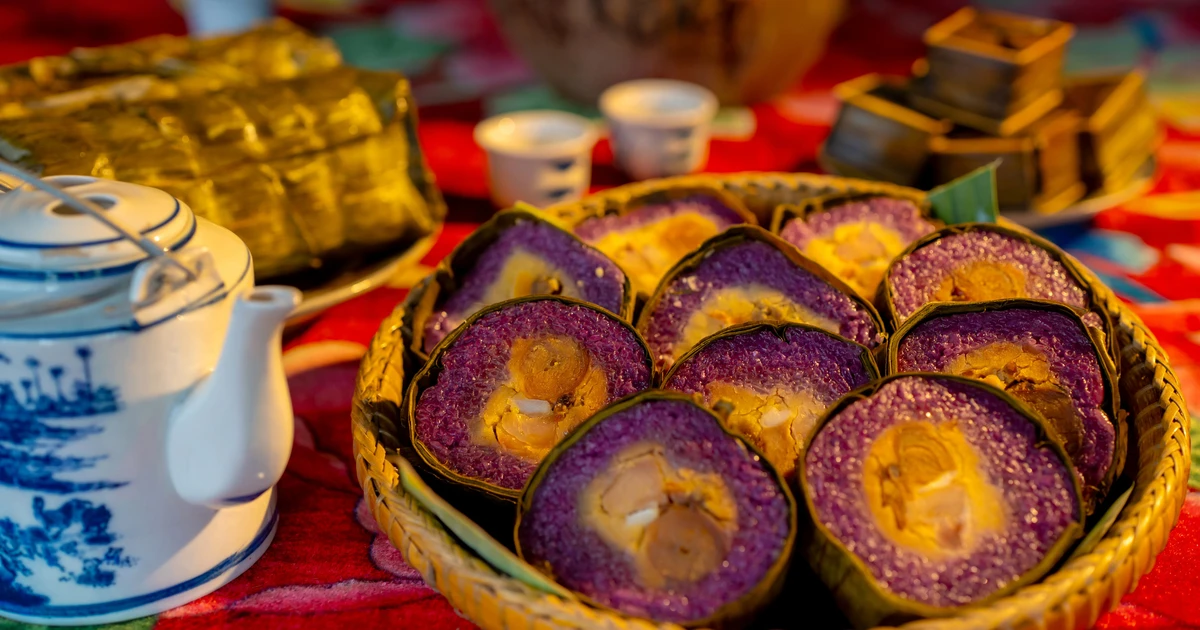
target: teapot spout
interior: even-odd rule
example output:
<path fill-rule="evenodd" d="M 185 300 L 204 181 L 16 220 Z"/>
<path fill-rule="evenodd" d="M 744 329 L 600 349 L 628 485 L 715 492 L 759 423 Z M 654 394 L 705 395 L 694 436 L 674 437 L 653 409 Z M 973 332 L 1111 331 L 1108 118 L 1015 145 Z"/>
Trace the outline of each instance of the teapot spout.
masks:
<path fill-rule="evenodd" d="M 282 475 L 290 455 L 294 431 L 291 403 L 281 357 L 281 338 L 284 321 L 300 301 L 300 293 L 291 287 L 267 286 L 256 288 L 237 299 L 216 368 L 209 377 L 196 386 L 172 416 L 167 438 L 167 462 L 171 480 L 178 494 L 187 502 L 219 508 L 251 501 L 272 487 Z"/>

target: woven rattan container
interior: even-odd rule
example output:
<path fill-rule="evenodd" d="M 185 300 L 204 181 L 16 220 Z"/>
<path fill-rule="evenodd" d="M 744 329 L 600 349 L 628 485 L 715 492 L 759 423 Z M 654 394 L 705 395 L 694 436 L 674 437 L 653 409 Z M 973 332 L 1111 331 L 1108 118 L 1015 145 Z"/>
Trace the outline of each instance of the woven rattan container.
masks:
<path fill-rule="evenodd" d="M 1132 449 L 1128 465 L 1135 478 L 1133 493 L 1110 530 L 1090 552 L 1076 557 L 1041 581 L 983 608 L 973 609 L 958 617 L 913 622 L 904 627 L 914 629 L 1017 628 L 1073 629 L 1090 627 L 1100 615 L 1116 606 L 1153 565 L 1179 515 L 1186 493 L 1190 462 L 1188 415 L 1175 377 L 1160 346 L 1138 317 L 1090 274 L 1086 274 L 1112 319 L 1119 347 L 1121 400 L 1130 417 Z M 497 571 L 463 545 L 400 484 L 401 451 L 407 431 L 399 424 L 405 378 L 417 369 L 407 348 L 405 311 L 402 305 L 384 321 L 362 363 L 355 397 L 352 424 L 357 475 L 373 516 L 408 562 L 465 617 L 483 628 L 514 630 L 562 628 L 644 628 L 665 627 L 588 607 L 579 601 L 548 595 Z M 750 173 L 725 176 L 697 176 L 628 185 L 548 210 L 567 221 L 595 213 L 630 197 L 663 187 L 702 184 L 717 185 L 742 199 L 762 218 L 780 203 L 797 203 L 811 196 L 835 192 L 869 193 L 879 192 L 919 199 L 920 191 L 880 183 L 805 174 Z"/>

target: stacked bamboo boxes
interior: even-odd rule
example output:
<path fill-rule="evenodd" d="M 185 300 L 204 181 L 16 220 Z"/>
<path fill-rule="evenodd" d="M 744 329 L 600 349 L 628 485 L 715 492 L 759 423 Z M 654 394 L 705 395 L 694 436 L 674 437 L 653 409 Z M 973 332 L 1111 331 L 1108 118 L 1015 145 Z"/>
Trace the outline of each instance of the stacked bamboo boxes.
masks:
<path fill-rule="evenodd" d="M 1074 27 L 1063 22 L 964 8 L 926 31 L 927 56 L 914 64 L 912 76 L 905 78 L 867 75 L 839 85 L 834 92 L 843 105 L 820 155 L 824 168 L 839 174 L 926 188 L 942 184 L 998 159 L 998 201 L 1003 209 L 1056 213 L 1087 196 L 1118 191 L 1130 185 L 1148 167 L 1161 134 L 1141 76 L 1135 72 L 1067 78 L 1063 73 L 1065 51 Z"/>

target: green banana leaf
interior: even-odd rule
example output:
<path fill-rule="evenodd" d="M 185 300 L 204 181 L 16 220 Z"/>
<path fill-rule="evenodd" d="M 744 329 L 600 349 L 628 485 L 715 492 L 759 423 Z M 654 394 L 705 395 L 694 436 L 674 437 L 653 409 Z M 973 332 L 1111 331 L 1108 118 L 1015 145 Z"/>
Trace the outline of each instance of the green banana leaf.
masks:
<path fill-rule="evenodd" d="M 928 195 L 928 199 L 936 216 L 947 224 L 982 222 L 996 223 L 999 218 L 995 173 L 1000 161 L 998 160 L 930 191 Z"/>
<path fill-rule="evenodd" d="M 98 625 L 77 626 L 75 630 L 148 630 L 155 626 L 158 617 L 154 615 L 118 623 Z M 31 624 L 0 618 L 0 630 L 52 630 L 53 626 Z"/>
<path fill-rule="evenodd" d="M 1200 416 L 1192 416 L 1190 424 L 1191 450 L 1191 464 L 1189 482 L 1189 487 L 1195 490 L 1200 490 Z"/>
<path fill-rule="evenodd" d="M 1075 549 L 1063 564 L 1068 564 L 1076 558 L 1091 552 L 1110 529 L 1115 522 L 1131 496 L 1134 486 L 1131 485 L 1127 490 L 1117 497 L 1109 508 L 1080 542 Z"/>
<path fill-rule="evenodd" d="M 426 484 L 408 461 L 399 456 L 389 455 L 388 460 L 398 468 L 401 487 L 412 496 L 465 544 L 495 569 L 535 589 L 569 600 L 576 599 L 572 593 L 550 580 L 543 574 L 521 560 L 477 525 L 439 496 Z"/>

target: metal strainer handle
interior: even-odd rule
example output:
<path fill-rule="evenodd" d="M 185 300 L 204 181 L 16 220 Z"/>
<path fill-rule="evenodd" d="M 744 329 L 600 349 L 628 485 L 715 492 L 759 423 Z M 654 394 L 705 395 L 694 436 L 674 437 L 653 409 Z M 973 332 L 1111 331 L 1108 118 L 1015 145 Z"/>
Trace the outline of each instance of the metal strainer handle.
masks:
<path fill-rule="evenodd" d="M 195 273 L 169 254 L 166 250 L 149 238 L 129 228 L 103 211 L 99 206 L 84 198 L 78 197 L 24 169 L 4 160 L 0 160 L 0 171 L 16 177 L 26 184 L 50 195 L 72 208 L 88 215 L 102 223 L 136 245 L 151 257 L 166 259 L 173 266 L 185 274 L 188 281 L 196 279 Z"/>

